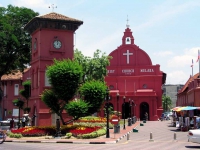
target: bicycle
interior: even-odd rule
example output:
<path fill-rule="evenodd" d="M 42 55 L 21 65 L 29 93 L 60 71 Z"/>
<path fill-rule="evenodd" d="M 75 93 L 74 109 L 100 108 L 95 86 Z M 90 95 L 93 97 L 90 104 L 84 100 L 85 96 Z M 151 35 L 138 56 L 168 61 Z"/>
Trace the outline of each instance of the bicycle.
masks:
<path fill-rule="evenodd" d="M 0 131 L 0 144 L 2 144 L 6 139 L 6 133 L 5 135 L 4 131 Z"/>

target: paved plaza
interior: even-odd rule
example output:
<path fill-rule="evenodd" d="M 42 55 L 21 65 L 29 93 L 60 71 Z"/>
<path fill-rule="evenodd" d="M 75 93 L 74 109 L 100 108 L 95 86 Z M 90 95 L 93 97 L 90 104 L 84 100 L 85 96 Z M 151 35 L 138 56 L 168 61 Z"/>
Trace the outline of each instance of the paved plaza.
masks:
<path fill-rule="evenodd" d="M 121 134 L 113 134 L 113 130 L 110 130 L 110 137 L 109 139 L 104 136 L 97 139 L 81 140 L 74 140 L 70 143 L 69 141 L 55 143 L 61 140 L 56 139 L 49 140 L 45 142 L 45 140 L 41 139 L 29 139 L 29 142 L 24 142 L 28 139 L 13 140 L 12 142 L 8 137 L 8 141 L 0 145 L 0 149 L 8 150 L 12 150 L 12 148 L 26 150 L 26 149 L 33 150 L 38 149 L 36 150 L 41 150 L 45 149 L 52 150 L 56 149 L 59 150 L 91 150 L 89 149 L 96 150 L 100 150 L 104 149 L 111 150 L 153 150 L 191 150 L 200 149 L 200 144 L 188 142 L 187 139 L 187 132 L 183 132 L 176 130 L 176 127 L 171 127 L 171 121 L 147 121 L 147 123 L 143 123 L 144 126 L 140 126 L 140 122 L 138 122 L 133 126 L 126 126 L 126 131 L 121 127 Z M 132 128 L 136 127 L 138 130 L 138 132 L 132 132 Z M 88 141 L 93 142 L 88 144 Z M 43 140 L 40 144 L 39 142 Z M 150 137 L 151 134 L 151 139 Z"/>

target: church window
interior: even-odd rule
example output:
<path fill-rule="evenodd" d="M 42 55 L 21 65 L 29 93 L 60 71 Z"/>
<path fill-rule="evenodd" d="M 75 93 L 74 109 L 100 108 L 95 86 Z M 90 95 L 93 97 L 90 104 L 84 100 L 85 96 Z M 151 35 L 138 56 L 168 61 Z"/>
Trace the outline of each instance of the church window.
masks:
<path fill-rule="evenodd" d="M 147 85 L 145 84 L 143 84 L 143 88 L 147 88 Z"/>
<path fill-rule="evenodd" d="M 14 95 L 17 96 L 19 95 L 19 84 L 15 84 L 14 87 Z"/>
<path fill-rule="evenodd" d="M 4 96 L 6 96 L 6 87 L 7 87 L 5 83 L 4 85 Z"/>
<path fill-rule="evenodd" d="M 130 37 L 126 37 L 126 39 L 125 43 L 127 44 L 131 44 L 131 40 Z"/>
<path fill-rule="evenodd" d="M 112 86 L 111 84 L 109 87 L 110 90 L 113 90 L 114 88 L 113 84 Z"/>

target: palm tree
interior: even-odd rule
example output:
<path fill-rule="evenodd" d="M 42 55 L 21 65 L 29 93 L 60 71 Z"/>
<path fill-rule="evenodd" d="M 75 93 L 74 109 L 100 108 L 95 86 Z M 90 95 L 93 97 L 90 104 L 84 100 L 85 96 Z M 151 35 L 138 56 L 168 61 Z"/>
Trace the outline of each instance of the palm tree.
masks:
<path fill-rule="evenodd" d="M 166 95 L 162 96 L 162 104 L 164 112 L 165 112 L 169 111 L 172 105 L 172 101 L 170 97 L 168 96 L 164 96 Z"/>

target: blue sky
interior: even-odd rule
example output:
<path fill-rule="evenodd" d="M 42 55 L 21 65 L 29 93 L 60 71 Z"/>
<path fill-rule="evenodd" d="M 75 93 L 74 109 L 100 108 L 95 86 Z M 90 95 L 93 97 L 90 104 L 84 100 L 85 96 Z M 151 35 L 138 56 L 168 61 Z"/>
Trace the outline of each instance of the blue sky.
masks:
<path fill-rule="evenodd" d="M 54 0 L 5 0 L 0 0 L 0 6 L 7 7 L 8 3 L 17 6 L 22 6 L 30 8 L 40 13 L 40 15 L 46 14 L 52 12 L 52 8 L 47 8 L 52 5 L 57 6 L 53 11 L 64 15 L 84 21 L 84 23 L 76 32 L 76 43 L 75 47 L 82 51 L 83 54 L 87 56 L 92 56 L 95 50 L 99 49 L 107 54 L 111 52 L 121 45 L 122 41 L 121 41 L 127 22 L 126 22 L 128 14 L 129 24 L 135 39 L 135 44 L 148 53 L 152 61 L 153 65 L 160 64 L 160 69 L 167 74 L 166 84 L 185 84 L 192 72 L 191 64 L 193 59 L 194 63 L 193 74 L 199 73 L 199 63 L 196 63 L 198 51 L 198 48 L 200 51 L 200 24 L 199 20 L 200 10 L 200 0 L 122 0 Z"/>

